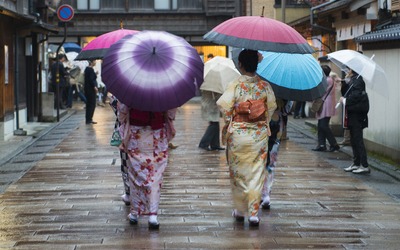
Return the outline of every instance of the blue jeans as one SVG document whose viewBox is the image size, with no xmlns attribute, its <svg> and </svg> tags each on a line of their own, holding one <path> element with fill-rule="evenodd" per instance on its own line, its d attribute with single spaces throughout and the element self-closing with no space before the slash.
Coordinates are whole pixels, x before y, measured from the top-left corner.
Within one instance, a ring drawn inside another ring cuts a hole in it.
<svg viewBox="0 0 400 250">
<path fill-rule="evenodd" d="M 75 84 L 73 84 L 69 89 L 68 95 L 67 104 L 68 107 L 72 107 L 73 97 L 73 91 L 75 90 L 77 92 L 78 96 L 81 100 L 83 102 L 86 104 L 87 101 L 85 95 L 81 92 L 80 92 Z"/>
</svg>

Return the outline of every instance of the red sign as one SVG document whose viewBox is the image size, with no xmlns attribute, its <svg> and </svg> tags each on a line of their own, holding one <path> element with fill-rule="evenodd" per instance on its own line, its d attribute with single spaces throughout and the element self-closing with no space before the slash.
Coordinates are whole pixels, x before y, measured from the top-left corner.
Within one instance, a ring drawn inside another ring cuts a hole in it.
<svg viewBox="0 0 400 250">
<path fill-rule="evenodd" d="M 59 19 L 64 22 L 68 22 L 69 21 L 73 18 L 74 14 L 74 10 L 70 5 L 64 4 L 58 8 L 57 13 Z"/>
</svg>

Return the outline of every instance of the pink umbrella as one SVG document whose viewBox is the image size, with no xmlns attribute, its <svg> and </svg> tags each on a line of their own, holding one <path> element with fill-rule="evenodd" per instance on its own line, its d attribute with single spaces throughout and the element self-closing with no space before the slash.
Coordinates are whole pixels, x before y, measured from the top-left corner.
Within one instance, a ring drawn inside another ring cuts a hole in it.
<svg viewBox="0 0 400 250">
<path fill-rule="evenodd" d="M 140 31 L 125 29 L 121 28 L 121 29 L 106 33 L 96 38 L 87 44 L 78 55 L 75 60 L 91 60 L 102 59 L 111 45 L 128 35 L 134 34 Z"/>
<path fill-rule="evenodd" d="M 297 31 L 285 23 L 272 19 L 261 16 L 242 16 L 238 17 L 232 18 L 220 24 L 203 36 L 204 39 L 215 43 L 241 48 L 274 52 L 306 54 L 313 53 L 314 49 L 307 43 L 306 39 L 301 36 Z"/>
</svg>

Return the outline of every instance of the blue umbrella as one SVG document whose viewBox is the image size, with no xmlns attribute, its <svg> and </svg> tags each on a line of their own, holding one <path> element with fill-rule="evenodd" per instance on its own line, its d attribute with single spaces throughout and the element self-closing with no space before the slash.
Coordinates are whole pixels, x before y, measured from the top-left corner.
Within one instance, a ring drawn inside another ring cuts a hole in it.
<svg viewBox="0 0 400 250">
<path fill-rule="evenodd" d="M 327 86 L 326 78 L 318 61 L 310 54 L 294 54 L 258 51 L 263 55 L 263 60 L 258 65 L 256 73 L 263 79 L 269 82 L 274 91 L 276 97 L 283 99 L 295 101 L 311 101 L 320 97 L 325 93 Z M 238 56 L 241 50 L 242 49 L 236 49 L 232 51 L 234 61 L 237 65 Z"/>
<path fill-rule="evenodd" d="M 79 53 L 82 49 L 78 44 L 74 43 L 65 43 L 64 42 L 63 47 L 66 53 L 71 52 L 75 52 Z"/>
<path fill-rule="evenodd" d="M 270 82 L 276 96 L 283 99 L 298 101 L 311 101 L 320 97 L 325 93 L 327 85 L 326 78 L 318 61 L 310 54 L 294 54 L 265 52 L 260 52 L 263 56 L 264 59 L 259 63 L 257 70 L 257 74 L 262 78 Z"/>
</svg>

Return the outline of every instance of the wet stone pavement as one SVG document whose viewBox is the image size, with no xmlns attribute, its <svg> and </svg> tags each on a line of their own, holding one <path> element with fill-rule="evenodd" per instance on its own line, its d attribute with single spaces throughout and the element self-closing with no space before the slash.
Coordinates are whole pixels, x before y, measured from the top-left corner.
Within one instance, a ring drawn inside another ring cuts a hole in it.
<svg viewBox="0 0 400 250">
<path fill-rule="evenodd" d="M 110 107 L 97 108 L 95 114 L 96 125 L 86 125 L 84 121 L 84 110 L 79 110 L 23 153 L 1 167 L 10 169 L 27 168 L 23 176 L 16 178 L 0 196 L 0 249 L 221 249 L 398 249 L 400 232 L 400 202 L 365 183 L 362 178 L 346 173 L 330 160 L 334 159 L 344 165 L 349 163 L 349 157 L 340 152 L 324 155 L 308 150 L 314 145 L 312 140 L 303 140 L 301 134 L 289 127 L 289 139 L 280 145 L 279 164 L 276 170 L 271 209 L 262 211 L 260 228 L 249 228 L 248 223 L 236 223 L 232 217 L 232 205 L 228 170 L 223 152 L 213 151 L 209 152 L 199 149 L 197 145 L 207 126 L 207 122 L 201 121 L 199 102 L 190 102 L 179 109 L 176 121 L 177 136 L 172 142 L 180 147 L 170 151 L 170 161 L 165 175 L 161 198 L 159 218 L 161 225 L 158 231 L 149 231 L 146 217 L 141 217 L 138 225 L 133 226 L 128 223 L 127 216 L 129 209 L 119 198 L 123 193 L 118 149 L 108 145 L 115 119 Z"/>
</svg>

